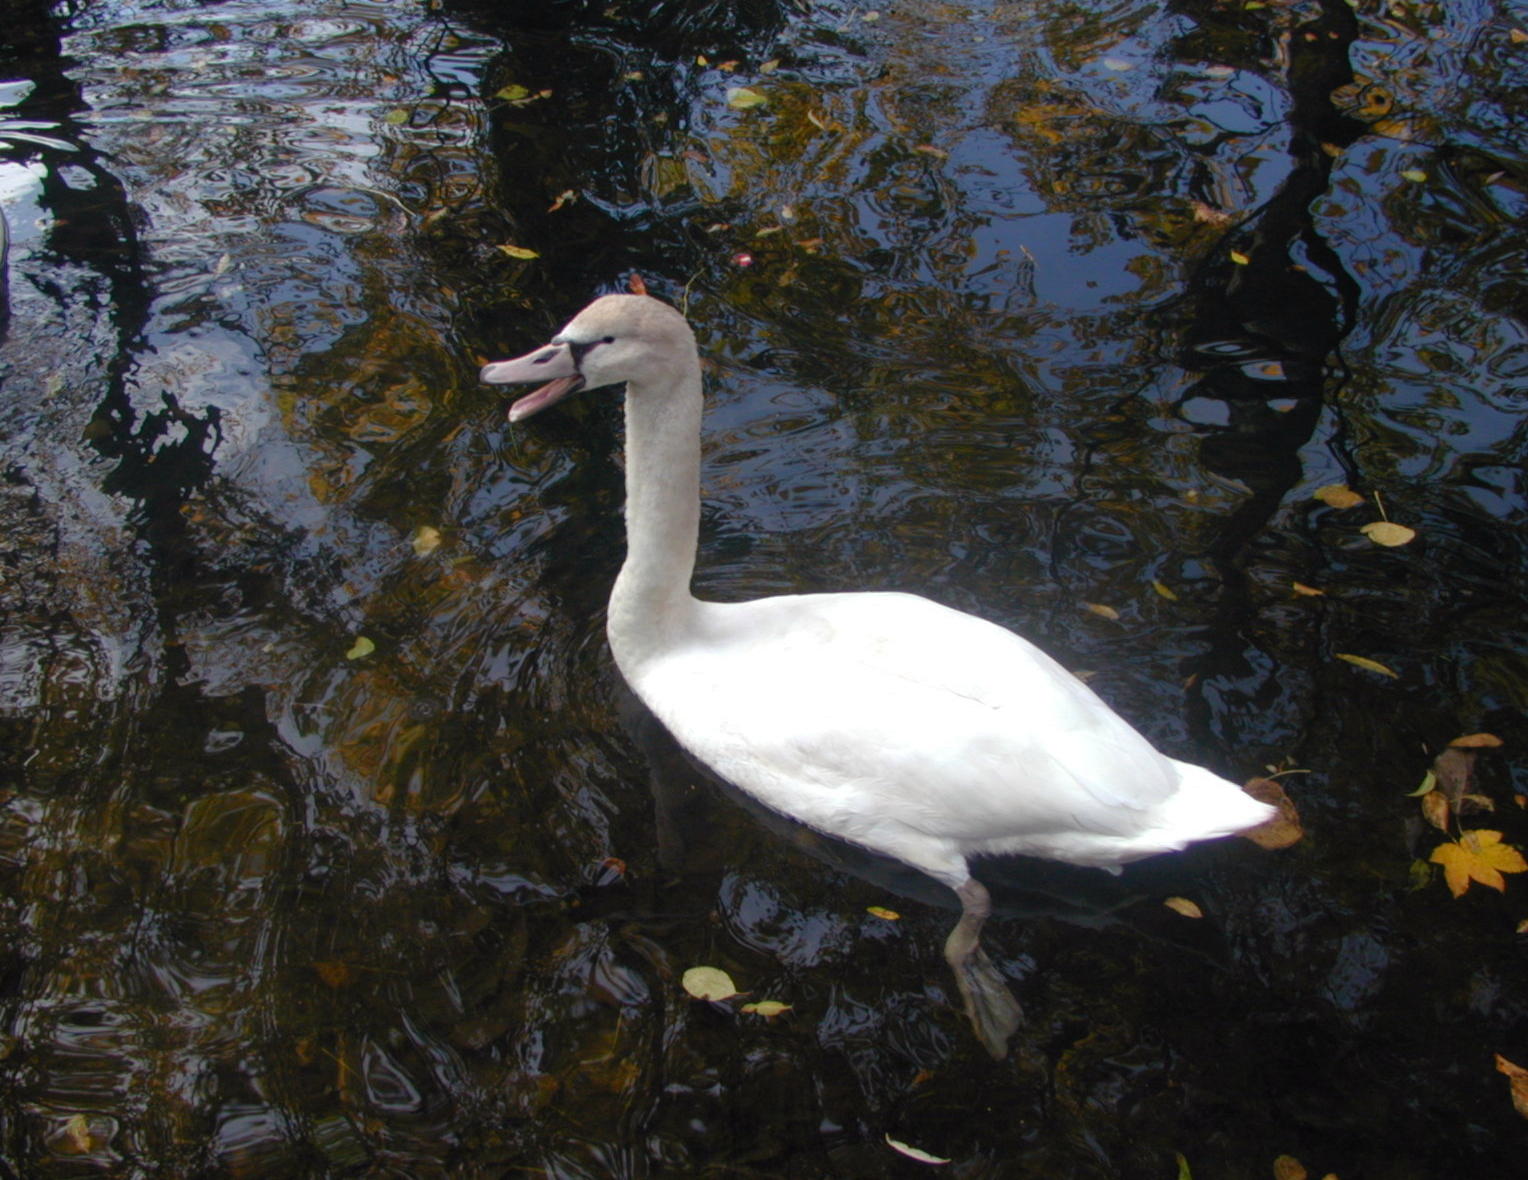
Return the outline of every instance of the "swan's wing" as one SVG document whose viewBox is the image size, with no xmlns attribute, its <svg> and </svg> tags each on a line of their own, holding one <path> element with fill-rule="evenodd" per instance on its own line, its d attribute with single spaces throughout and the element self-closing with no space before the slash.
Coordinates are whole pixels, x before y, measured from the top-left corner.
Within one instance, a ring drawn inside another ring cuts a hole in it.
<svg viewBox="0 0 1528 1180">
<path fill-rule="evenodd" d="M 865 594 L 776 599 L 722 608 L 705 639 L 644 674 L 634 685 L 685 746 L 725 776 L 772 805 L 834 832 L 877 812 L 932 833 L 968 841 L 1001 839 L 1023 829 L 1127 834 L 1143 812 L 1171 794 L 1177 779 L 1173 766 L 1078 680 L 1025 641 L 991 624 L 910 596 Z"/>
</svg>

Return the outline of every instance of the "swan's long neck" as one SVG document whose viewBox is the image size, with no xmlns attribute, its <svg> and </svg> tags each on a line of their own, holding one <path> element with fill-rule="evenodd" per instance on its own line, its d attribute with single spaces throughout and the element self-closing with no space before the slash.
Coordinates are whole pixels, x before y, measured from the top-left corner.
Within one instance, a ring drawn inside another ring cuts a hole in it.
<svg viewBox="0 0 1528 1180">
<path fill-rule="evenodd" d="M 626 434 L 626 515 L 628 552 L 610 598 L 608 630 L 616 662 L 629 677 L 643 660 L 677 641 L 696 606 L 690 591 L 698 540 L 699 508 L 700 427 L 703 403 L 699 362 L 691 349 L 664 380 L 628 384 L 625 402 Z"/>
</svg>

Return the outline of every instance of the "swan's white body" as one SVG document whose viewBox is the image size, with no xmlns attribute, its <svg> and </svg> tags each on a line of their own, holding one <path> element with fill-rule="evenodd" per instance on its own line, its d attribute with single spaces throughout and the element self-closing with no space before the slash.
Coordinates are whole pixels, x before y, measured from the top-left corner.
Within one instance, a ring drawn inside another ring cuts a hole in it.
<svg viewBox="0 0 1528 1180">
<path fill-rule="evenodd" d="M 972 854 L 1020 853 L 1113 870 L 1126 862 L 1256 826 L 1274 813 L 1225 779 L 1161 754 L 1075 677 L 1024 639 L 992 623 L 905 593 L 851 593 L 777 597 L 736 604 L 700 602 L 690 592 L 698 532 L 701 380 L 693 336 L 676 311 L 643 295 L 602 297 L 579 314 L 549 347 L 483 369 L 488 382 L 553 381 L 514 405 L 512 419 L 523 418 L 578 388 L 626 381 L 628 554 L 610 599 L 608 635 L 617 664 L 637 694 L 692 754 L 766 805 L 825 832 L 910 863 L 958 891 L 965 912 L 946 949 L 979 1036 L 998 1055 L 1018 1020 L 1018 1008 L 976 943 L 989 901 L 966 864 Z"/>
</svg>

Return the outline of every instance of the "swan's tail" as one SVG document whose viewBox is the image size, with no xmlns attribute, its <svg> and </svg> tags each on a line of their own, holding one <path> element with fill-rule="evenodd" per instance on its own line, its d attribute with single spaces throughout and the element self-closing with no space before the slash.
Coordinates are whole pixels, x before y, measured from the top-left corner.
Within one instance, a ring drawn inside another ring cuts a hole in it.
<svg viewBox="0 0 1528 1180">
<path fill-rule="evenodd" d="M 1254 799 L 1234 784 L 1199 766 L 1173 760 L 1180 777 L 1179 789 L 1155 808 L 1154 825 L 1172 836 L 1178 849 L 1196 841 L 1216 838 L 1243 832 L 1273 818 L 1277 813 L 1276 808 Z"/>
</svg>

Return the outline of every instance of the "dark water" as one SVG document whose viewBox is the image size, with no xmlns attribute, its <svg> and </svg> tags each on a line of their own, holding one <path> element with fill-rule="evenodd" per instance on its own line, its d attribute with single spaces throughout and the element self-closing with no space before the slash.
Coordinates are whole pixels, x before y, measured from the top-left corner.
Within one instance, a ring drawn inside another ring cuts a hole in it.
<svg viewBox="0 0 1528 1180">
<path fill-rule="evenodd" d="M 1524 12 L 1493 3 L 855 4 L 121 3 L 4 5 L 0 202 L 11 229 L 6 337 L 0 348 L 0 974 L 0 1161 L 15 1176 L 892 1176 L 922 1173 L 884 1135 L 951 1159 L 950 1176 L 1176 1177 L 1265 1177 L 1286 1153 L 1321 1177 L 1500 1176 L 1520 1170 L 1524 1127 L 1492 1055 L 1528 1064 L 1524 878 L 1455 899 L 1425 859 L 1443 839 L 1407 795 L 1451 737 L 1489 730 L 1507 745 L 1480 758 L 1471 827 L 1527 842 L 1524 420 L 1528 396 Z M 632 268 L 690 313 L 709 361 L 701 591 L 724 599 L 795 590 L 908 587 L 1023 630 L 1076 670 L 1164 748 L 1240 778 L 1282 767 L 1307 838 L 1280 854 L 1234 840 L 1103 877 L 1015 863 L 983 866 L 1003 909 L 986 942 L 1027 1010 L 1009 1061 L 991 1064 L 967 1031 L 939 954 L 950 900 L 922 881 L 761 817 L 684 762 L 623 690 L 603 646 L 603 600 L 622 556 L 619 416 L 601 396 L 511 430 L 476 363 L 525 349 Z M 694 964 L 724 967 L 750 995 L 793 1005 L 773 1021 L 688 1000 L 677 981 Z M 1387 549 L 1359 533 L 1381 509 L 1419 536 Z M 1311 498 L 1332 482 L 1366 494 L 1347 510 Z M 1199 922 L 1163 908 L 1170 895 L 1199 903 Z M 735 86 L 768 100 L 735 110 Z"/>
</svg>

